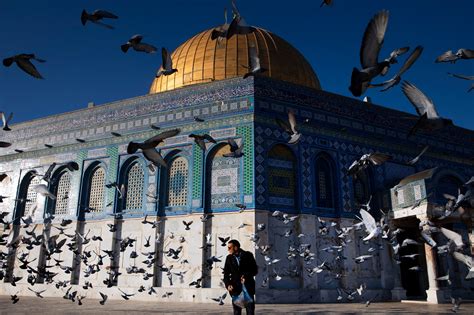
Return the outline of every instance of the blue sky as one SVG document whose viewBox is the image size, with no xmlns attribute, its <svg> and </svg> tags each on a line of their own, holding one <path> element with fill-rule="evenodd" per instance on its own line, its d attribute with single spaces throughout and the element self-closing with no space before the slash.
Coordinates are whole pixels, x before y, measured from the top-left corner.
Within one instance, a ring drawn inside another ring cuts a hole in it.
<svg viewBox="0 0 474 315">
<path fill-rule="evenodd" d="M 9 68 L 0 66 L 0 110 L 15 112 L 14 122 L 18 122 L 87 107 L 88 102 L 93 101 L 98 104 L 146 94 L 161 62 L 161 54 L 149 55 L 132 51 L 124 55 L 119 46 L 134 34 L 144 34 L 144 41 L 159 47 L 164 46 L 172 51 L 188 38 L 201 31 L 223 23 L 223 7 L 230 9 L 230 0 L 125 1 L 110 0 L 96 1 L 10 1 L 0 0 L 0 59 L 19 53 L 34 53 L 48 62 L 36 66 L 46 79 L 37 81 L 14 66 Z M 318 75 L 324 90 L 351 97 L 348 89 L 352 67 L 359 67 L 359 50 L 363 33 L 368 22 L 373 15 L 384 8 L 390 11 L 389 23 L 380 57 L 385 58 L 395 47 L 424 45 L 424 51 L 418 62 L 402 77 L 417 86 L 435 102 L 441 116 L 452 119 L 457 126 L 474 129 L 474 92 L 466 93 L 471 82 L 448 77 L 447 72 L 474 75 L 474 60 L 462 60 L 454 64 L 435 64 L 434 59 L 448 49 L 468 48 L 474 50 L 474 0 L 445 1 L 435 0 L 334 0 L 334 6 L 319 8 L 320 1 L 237 0 L 238 7 L 248 23 L 267 29 L 284 38 L 304 54 Z M 370 89 L 365 95 L 372 97 L 374 103 L 412 113 L 414 109 L 398 87 L 383 93 Z M 91 24 L 82 27 L 80 16 L 82 10 L 107 9 L 121 18 L 111 22 L 117 29 L 110 30 Z M 389 76 L 399 68 L 400 64 L 395 66 Z M 408 54 L 399 59 L 401 64 Z"/>
</svg>

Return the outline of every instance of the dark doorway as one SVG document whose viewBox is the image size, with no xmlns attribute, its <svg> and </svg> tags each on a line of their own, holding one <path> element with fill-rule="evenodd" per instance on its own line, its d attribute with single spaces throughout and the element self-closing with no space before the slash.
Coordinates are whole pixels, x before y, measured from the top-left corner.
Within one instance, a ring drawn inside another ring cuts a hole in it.
<svg viewBox="0 0 474 315">
<path fill-rule="evenodd" d="M 407 300 L 426 300 L 427 296 L 426 291 L 429 287 L 426 264 L 424 243 L 420 238 L 420 233 L 418 227 L 419 220 L 414 219 L 407 221 L 400 228 L 404 230 L 397 238 L 401 246 L 404 240 L 409 239 L 417 241 L 420 245 L 408 245 L 400 248 L 399 250 L 400 272 L 402 285 L 406 292 Z M 404 255 L 417 255 L 412 258 L 408 257 Z"/>
</svg>

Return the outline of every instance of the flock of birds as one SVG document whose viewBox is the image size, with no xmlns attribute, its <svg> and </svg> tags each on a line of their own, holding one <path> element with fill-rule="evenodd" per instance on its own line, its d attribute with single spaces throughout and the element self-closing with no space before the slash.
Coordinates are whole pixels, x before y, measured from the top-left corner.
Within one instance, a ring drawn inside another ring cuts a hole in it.
<svg viewBox="0 0 474 315">
<path fill-rule="evenodd" d="M 415 262 L 419 254 L 399 255 L 399 248 L 420 246 L 425 242 L 437 250 L 438 255 L 450 255 L 469 269 L 466 279 L 474 279 L 474 263 L 472 257 L 462 252 L 466 247 L 460 234 L 440 226 L 443 220 L 457 212 L 474 208 L 474 177 L 459 188 L 458 196 L 444 195 L 447 201 L 442 210 L 442 215 L 430 221 L 421 222 L 419 239 L 400 239 L 401 229 L 391 230 L 388 215 L 381 211 L 382 217 L 378 222 L 371 213 L 370 200 L 360 209 L 360 222 L 343 228 L 339 223 L 318 218 L 318 235 L 328 237 L 333 244 L 322 249 L 324 253 L 334 255 L 316 263 L 316 254 L 311 251 L 311 245 L 301 241 L 309 236 L 303 234 L 293 235 L 294 227 L 287 229 L 280 237 L 288 239 L 288 246 L 285 255 L 289 262 L 302 259 L 303 264 L 286 270 L 275 268 L 284 258 L 271 256 L 272 244 L 261 245 L 260 233 L 266 229 L 265 224 L 257 223 L 256 232 L 248 236 L 263 257 L 268 274 L 260 286 L 267 287 L 271 276 L 276 281 L 280 281 L 282 277 L 301 274 L 303 265 L 309 276 L 325 272 L 331 281 L 338 281 L 345 275 L 340 264 L 345 260 L 344 249 L 351 241 L 351 231 L 367 231 L 361 241 L 370 246 L 367 252 L 354 258 L 355 263 L 361 264 L 372 259 L 376 253 L 384 248 L 384 241 L 391 246 L 398 264 L 403 260 Z M 101 242 L 103 237 L 76 232 L 67 234 L 72 221 L 63 219 L 59 226 L 51 226 L 40 234 L 35 234 L 36 224 L 31 230 L 27 229 L 33 225 L 34 211 L 37 206 L 33 205 L 28 216 L 6 220 L 9 212 L 0 212 L 0 222 L 11 232 L 0 234 L 0 245 L 6 248 L 7 252 L 0 251 L 0 280 L 6 277 L 12 255 L 21 263 L 19 268 L 28 271 L 27 282 L 31 285 L 28 289 L 41 299 L 45 290 L 37 291 L 32 288 L 38 281 L 55 285 L 57 289 L 65 290 L 64 298 L 81 305 L 85 296 L 73 288 L 69 280 L 54 280 L 59 273 L 48 270 L 57 266 L 66 274 L 72 273 L 83 264 L 85 278 L 102 270 L 105 257 L 111 261 L 107 271 L 108 277 L 102 282 L 109 288 L 115 286 L 120 273 L 115 260 L 130 247 L 134 247 L 137 239 L 130 237 L 122 238 L 118 249 L 101 251 L 80 249 L 91 242 Z M 354 96 L 361 96 L 369 87 L 382 87 L 383 92 L 401 83 L 401 76 L 412 66 L 422 53 L 423 47 L 416 47 L 396 74 L 390 79 L 381 83 L 371 83 L 377 77 L 386 75 L 399 57 L 409 51 L 408 47 L 397 48 L 385 59 L 380 61 L 378 56 L 383 43 L 388 21 L 388 11 L 382 11 L 373 17 L 365 30 L 360 52 L 362 70 L 353 69 L 350 90 Z M 408 136 L 420 129 L 436 130 L 453 123 L 438 116 L 433 102 L 413 84 L 405 81 L 402 87 L 403 92 L 415 107 L 420 117 Z M 149 162 L 148 166 L 153 172 L 156 167 L 168 167 L 167 162 L 156 148 L 163 141 L 180 133 L 178 128 L 161 133 L 143 142 L 130 142 L 126 150 L 130 155 L 140 150 Z M 248 34 L 254 32 L 255 28 L 247 24 L 232 0 L 233 18 L 230 24 L 226 22 L 212 31 L 212 40 L 226 41 L 236 34 Z M 360 172 L 369 167 L 378 166 L 391 159 L 390 155 L 376 152 L 365 154 L 351 164 L 346 173 L 356 178 Z M 35 78 L 43 78 L 32 62 L 46 62 L 32 54 L 20 54 L 3 59 L 3 64 L 8 67 L 14 63 L 21 69 Z M 294 112 L 288 111 L 288 121 L 276 117 L 276 123 L 289 137 L 288 144 L 297 144 L 301 137 Z M 144 281 L 154 277 L 152 270 L 157 262 L 157 254 L 154 250 L 142 254 L 147 269 L 133 265 L 126 268 L 128 274 L 142 274 Z M 104 23 L 104 19 L 118 19 L 113 13 L 101 9 L 88 14 L 84 9 L 81 15 L 82 24 L 92 23 L 111 29 L 115 27 Z M 34 174 L 46 183 L 36 185 L 33 191 L 51 199 L 57 198 L 49 189 L 56 184 L 51 175 L 57 164 L 53 163 L 44 174 Z M 120 47 L 125 54 L 130 48 L 138 52 L 155 53 L 158 48 L 144 42 L 142 35 L 135 35 Z M 352 301 L 358 296 L 365 299 L 367 307 L 377 296 L 368 297 L 364 294 L 366 286 L 362 283 L 360 287 L 350 290 L 339 287 L 337 301 L 347 300 Z M 176 248 L 168 248 L 162 252 L 172 260 L 180 261 L 183 266 L 190 263 L 183 257 L 184 236 L 175 237 L 174 231 L 165 236 L 169 239 L 178 239 L 181 245 Z M 474 59 L 474 50 L 460 49 L 455 53 L 448 51 L 437 58 L 436 62 L 455 62 L 459 59 Z M 256 47 L 250 46 L 248 71 L 243 78 L 267 71 L 261 67 Z M 162 47 L 162 65 L 157 73 L 157 77 L 171 75 L 179 70 L 173 67 L 171 56 L 166 49 Z M 160 265 L 158 270 L 166 274 L 172 287 L 175 277 L 182 281 L 186 270 L 175 271 L 173 265 Z M 230 158 L 239 158 L 244 155 L 243 144 L 238 145 L 233 139 L 228 139 L 230 151 L 223 156 Z M 57 256 L 61 254 L 65 245 L 74 253 L 76 267 L 66 266 Z M 272 217 L 285 225 L 296 224 L 298 217 L 274 210 Z M 37 259 L 28 260 L 29 254 L 35 247 L 40 247 L 46 261 L 34 269 L 30 264 Z M 198 146 L 205 151 L 207 142 L 218 143 L 208 134 L 189 134 Z M 107 188 L 117 190 L 120 199 L 126 199 L 127 188 L 124 184 L 108 183 Z M 206 262 L 201 268 L 211 270 L 214 264 L 221 261 L 219 257 L 208 255 Z M 9 131 L 13 113 L 8 116 L 2 112 L 3 131 Z M 11 225 L 19 219 L 23 222 L 24 233 L 14 234 Z M 142 223 L 156 229 L 160 226 L 161 220 L 150 222 L 146 216 Z M 414 166 L 429 147 L 425 147 L 419 155 L 405 164 Z M 156 295 L 155 288 L 142 286 L 137 291 Z M 128 293 L 118 287 L 123 299 L 128 300 L 138 292 Z M 203 248 L 208 251 L 212 246 L 212 236 L 208 234 Z M 71 172 L 79 170 L 77 163 L 71 162 L 65 165 Z M 444 236 L 447 241 L 441 245 L 433 238 L 434 234 Z M 202 277 L 191 282 L 189 286 L 201 288 Z M 453 297 L 453 312 L 459 309 L 460 299 Z M 22 279 L 11 274 L 9 280 L 12 286 Z M 218 238 L 224 247 L 231 236 L 223 236 Z M 222 306 L 226 293 L 213 299 Z M 182 221 L 186 231 L 190 230 L 193 221 Z M 151 235 L 145 238 L 144 248 L 151 247 Z M 86 281 L 82 287 L 83 291 L 92 288 L 92 282 Z M 100 291 L 101 305 L 106 303 L 108 296 Z M 450 74 L 455 77 L 472 81 L 474 77 Z M 421 266 L 415 265 L 408 269 L 414 272 L 422 271 Z M 117 231 L 116 224 L 108 224 L 111 234 Z M 449 273 L 436 280 L 450 282 Z M 11 299 L 14 304 L 19 301 L 18 294 L 12 294 Z M 130 258 L 137 258 L 141 255 L 134 250 L 130 254 Z M 205 214 L 200 218 L 203 223 L 213 215 Z M 15 199 L 15 203 L 27 203 L 30 199 Z M 244 212 L 247 206 L 236 203 L 237 208 Z M 9 147 L 11 143 L 0 141 L 0 147 Z M 155 242 L 161 242 L 166 237 L 159 235 Z M 27 251 L 16 253 L 22 244 Z M 195 122 L 204 122 L 202 118 L 194 116 Z M 85 213 L 97 210 L 86 206 Z M 330 5 L 332 1 L 324 0 L 321 5 Z M 162 298 L 168 298 L 173 292 L 166 292 Z M 7 174 L 0 174 L 0 182 L 6 178 Z M 60 232 L 53 236 L 51 227 Z M 1 203 L 10 196 L 0 196 Z M 119 133 L 113 131 L 112 136 L 121 137 Z M 243 228 L 249 224 L 243 223 L 238 228 Z M 151 125 L 153 129 L 160 130 L 158 126 Z M 157 196 L 148 196 L 157 201 Z M 84 138 L 76 141 L 85 142 Z"/>
</svg>

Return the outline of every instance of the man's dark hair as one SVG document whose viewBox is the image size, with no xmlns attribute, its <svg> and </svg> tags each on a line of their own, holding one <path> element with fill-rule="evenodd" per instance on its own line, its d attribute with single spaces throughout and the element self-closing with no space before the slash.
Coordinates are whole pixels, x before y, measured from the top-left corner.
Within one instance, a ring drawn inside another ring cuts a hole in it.
<svg viewBox="0 0 474 315">
<path fill-rule="evenodd" d="M 228 244 L 233 244 L 233 245 L 238 247 L 240 250 L 240 242 L 237 240 L 233 239 L 229 241 L 228 240 Z"/>
</svg>

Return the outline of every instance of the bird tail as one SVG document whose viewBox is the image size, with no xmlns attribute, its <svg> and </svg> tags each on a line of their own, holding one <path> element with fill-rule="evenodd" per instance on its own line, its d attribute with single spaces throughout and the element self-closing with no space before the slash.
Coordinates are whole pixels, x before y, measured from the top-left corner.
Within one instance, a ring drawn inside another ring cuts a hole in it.
<svg viewBox="0 0 474 315">
<path fill-rule="evenodd" d="M 6 58 L 4 59 L 3 60 L 3 65 L 6 67 L 12 66 L 11 65 L 13 62 L 13 58 Z"/>
<path fill-rule="evenodd" d="M 128 44 L 125 44 L 121 45 L 121 50 L 125 53 L 127 52 L 130 47 L 130 45 Z"/>
<path fill-rule="evenodd" d="M 139 147 L 138 143 L 131 141 L 128 146 L 127 148 L 127 152 L 128 154 L 132 154 L 136 152 L 139 148 Z"/>
<path fill-rule="evenodd" d="M 87 12 L 84 9 L 81 14 L 81 21 L 82 25 L 85 25 L 88 19 L 88 15 L 89 16 Z"/>
</svg>

